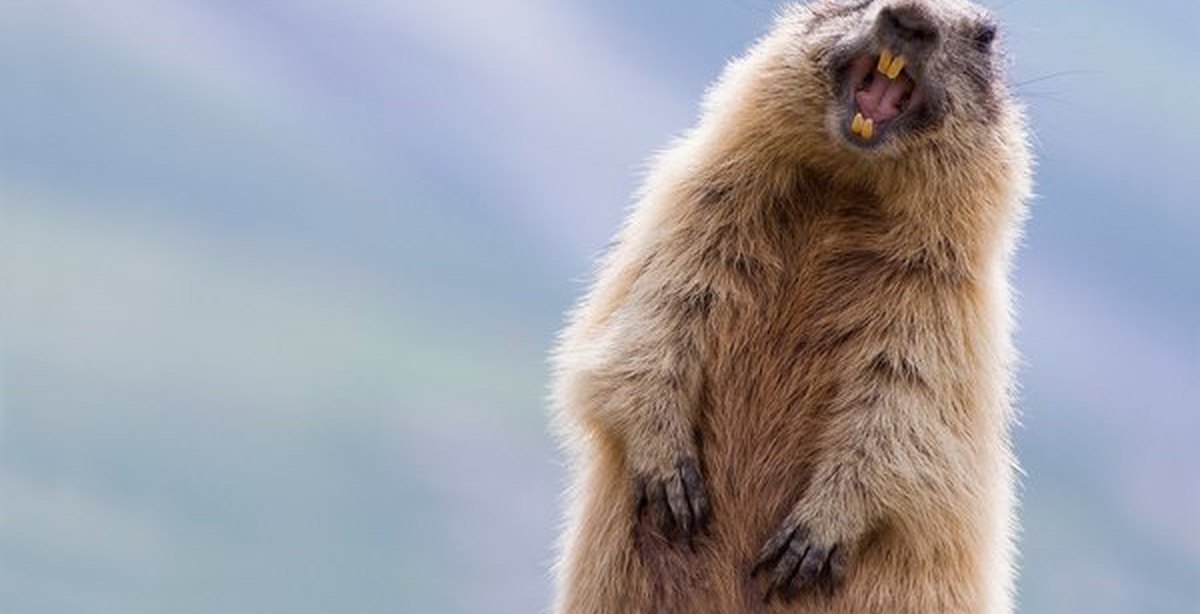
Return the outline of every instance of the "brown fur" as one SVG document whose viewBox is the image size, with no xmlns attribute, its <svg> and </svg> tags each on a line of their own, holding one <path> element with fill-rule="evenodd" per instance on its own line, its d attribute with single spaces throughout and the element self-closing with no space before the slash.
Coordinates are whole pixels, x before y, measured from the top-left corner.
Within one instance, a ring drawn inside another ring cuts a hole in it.
<svg viewBox="0 0 1200 614">
<path fill-rule="evenodd" d="M 897 138 L 876 151 L 857 151 L 835 136 L 829 111 L 835 91 L 821 63 L 831 47 L 867 28 L 878 6 L 856 9 L 828 1 L 788 9 L 768 35 L 731 66 L 708 96 L 700 124 L 658 159 L 594 287 L 575 312 L 555 354 L 557 425 L 572 459 L 573 482 L 558 574 L 557 611 L 567 614 L 666 612 L 707 613 L 769 612 L 865 614 L 1000 613 L 1011 612 L 1013 465 L 1007 433 L 1011 418 L 1008 262 L 1029 190 L 1029 160 L 1021 110 L 993 74 L 984 95 L 965 94 L 973 85 L 948 52 L 937 55 L 949 94 L 945 119 L 934 128 Z M 750 573 L 762 545 L 787 521 L 802 524 L 823 544 L 842 544 L 848 572 L 839 590 L 764 603 L 765 580 Z M 712 503 L 709 533 L 696 537 L 692 549 L 664 538 L 637 514 L 634 491 L 637 476 L 665 476 L 686 458 L 699 458 Z M 958 0 L 904 0 L 932 11 L 946 24 L 958 23 L 977 10 Z"/>
</svg>

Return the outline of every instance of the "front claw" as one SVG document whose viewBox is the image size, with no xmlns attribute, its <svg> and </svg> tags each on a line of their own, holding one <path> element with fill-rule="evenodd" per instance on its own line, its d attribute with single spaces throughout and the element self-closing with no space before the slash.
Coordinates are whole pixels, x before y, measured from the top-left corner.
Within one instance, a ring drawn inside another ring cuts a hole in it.
<svg viewBox="0 0 1200 614">
<path fill-rule="evenodd" d="M 770 569 L 769 582 L 763 601 L 768 602 L 777 595 L 786 602 L 807 591 L 814 591 L 829 595 L 833 594 L 845 578 L 849 555 L 849 545 L 843 542 L 818 538 L 811 529 L 801 523 L 789 520 L 770 538 L 760 553 L 751 575 L 756 576 Z"/>
<path fill-rule="evenodd" d="M 636 478 L 635 491 L 637 515 L 640 519 L 647 515 L 662 536 L 669 540 L 683 542 L 692 547 L 695 535 L 706 531 L 710 515 L 710 507 L 708 494 L 698 461 L 693 458 L 685 458 L 677 463 L 673 469 L 658 475 L 641 475 Z"/>
</svg>

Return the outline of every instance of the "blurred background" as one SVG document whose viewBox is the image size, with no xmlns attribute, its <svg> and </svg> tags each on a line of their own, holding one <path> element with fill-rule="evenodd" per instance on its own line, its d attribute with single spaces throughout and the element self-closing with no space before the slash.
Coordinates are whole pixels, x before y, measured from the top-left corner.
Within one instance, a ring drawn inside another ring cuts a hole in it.
<svg viewBox="0 0 1200 614">
<path fill-rule="evenodd" d="M 695 121 L 699 96 L 723 65 L 766 28 L 777 5 L 763 0 L 502 0 L 208 0 L 4 0 L 0 5 L 0 611 L 6 614 L 352 612 L 527 613 L 546 609 L 563 465 L 545 426 L 546 349 L 627 205 L 647 156 Z M 1030 107 L 1037 136 L 1039 194 L 1019 262 L 1023 420 L 1015 435 L 1024 466 L 1020 613 L 1183 613 L 1200 611 L 1200 270 L 1200 82 L 1188 74 L 1200 13 L 1195 0 L 1024 2 L 997 4 L 1013 60 L 1011 79 Z"/>
</svg>

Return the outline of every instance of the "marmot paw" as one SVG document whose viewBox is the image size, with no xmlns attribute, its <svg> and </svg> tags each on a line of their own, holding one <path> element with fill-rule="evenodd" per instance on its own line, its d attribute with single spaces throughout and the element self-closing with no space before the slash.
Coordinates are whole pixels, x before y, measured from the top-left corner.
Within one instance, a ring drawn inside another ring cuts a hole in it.
<svg viewBox="0 0 1200 614">
<path fill-rule="evenodd" d="M 828 595 L 833 593 L 843 581 L 848 563 L 848 545 L 837 541 L 820 539 L 804 524 L 789 519 L 769 540 L 761 552 L 752 572 L 753 577 L 770 569 L 769 582 L 764 598 L 767 603 L 776 595 L 786 602 L 807 591 L 816 591 Z"/>
<path fill-rule="evenodd" d="M 646 516 L 659 533 L 668 540 L 686 542 L 691 548 L 695 534 L 706 532 L 710 513 L 708 494 L 698 460 L 689 457 L 679 461 L 674 468 L 664 473 L 653 475 L 642 474 L 635 477 L 635 491 L 636 513 L 639 520 Z"/>
</svg>

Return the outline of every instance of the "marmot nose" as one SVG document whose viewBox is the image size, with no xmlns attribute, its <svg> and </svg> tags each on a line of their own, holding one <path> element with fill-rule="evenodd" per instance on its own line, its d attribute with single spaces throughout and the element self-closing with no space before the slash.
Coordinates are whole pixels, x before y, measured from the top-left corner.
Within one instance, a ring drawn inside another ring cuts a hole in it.
<svg viewBox="0 0 1200 614">
<path fill-rule="evenodd" d="M 938 33 L 935 22 L 925 10 L 919 6 L 903 4 L 884 8 L 880 11 L 877 24 L 881 37 L 885 41 L 900 46 L 918 47 L 923 48 L 931 45 L 936 41 Z"/>
</svg>

